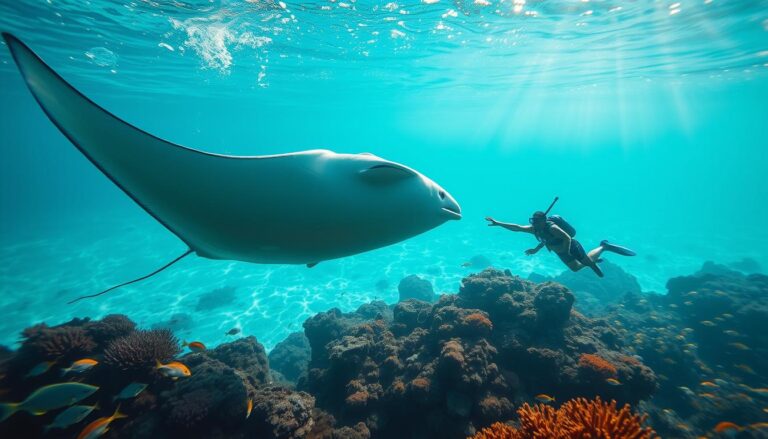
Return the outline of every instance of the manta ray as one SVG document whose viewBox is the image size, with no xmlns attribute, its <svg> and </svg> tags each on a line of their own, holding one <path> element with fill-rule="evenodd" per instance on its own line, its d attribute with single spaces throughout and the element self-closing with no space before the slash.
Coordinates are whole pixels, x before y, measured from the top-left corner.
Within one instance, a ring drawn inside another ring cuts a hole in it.
<svg viewBox="0 0 768 439">
<path fill-rule="evenodd" d="M 148 278 L 192 253 L 203 258 L 233 260 L 264 264 L 305 264 L 310 267 L 322 261 L 345 257 L 393 244 L 430 230 L 448 221 L 461 219 L 461 210 L 455 199 L 438 184 L 410 167 L 369 154 L 343 154 L 321 149 L 274 155 L 235 156 L 210 153 L 165 141 L 122 120 L 101 107 L 75 89 L 16 37 L 3 32 L 3 37 L 30 91 L 48 117 L 87 159 L 142 208 L 189 247 L 183 254 L 150 274 L 73 301 L 100 295 L 119 287 Z"/>
</svg>

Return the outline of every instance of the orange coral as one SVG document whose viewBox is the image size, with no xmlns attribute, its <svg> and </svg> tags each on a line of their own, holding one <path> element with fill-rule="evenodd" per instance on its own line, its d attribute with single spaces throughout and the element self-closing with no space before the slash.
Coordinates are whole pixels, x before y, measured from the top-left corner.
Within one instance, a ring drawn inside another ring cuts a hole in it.
<svg viewBox="0 0 768 439">
<path fill-rule="evenodd" d="M 567 402 L 557 410 L 547 405 L 540 404 L 532 407 L 526 404 L 518 410 L 520 428 L 515 429 L 500 423 L 496 423 L 473 436 L 474 439 L 607 439 L 658 439 L 655 431 L 649 427 L 644 427 L 647 415 L 640 416 L 633 414 L 628 404 L 618 410 L 614 400 L 607 404 L 598 397 L 590 401 L 583 398 L 574 399 Z"/>
<path fill-rule="evenodd" d="M 503 423 L 497 422 L 484 429 L 472 436 L 472 439 L 516 439 L 521 437 L 519 431 L 512 427 Z"/>
<path fill-rule="evenodd" d="M 616 367 L 611 363 L 599 355 L 591 354 L 581 354 L 579 361 L 579 367 L 592 371 L 604 377 L 615 377 L 617 373 Z"/>
<path fill-rule="evenodd" d="M 472 328 L 484 331 L 488 331 L 492 330 L 493 326 L 491 321 L 484 315 L 480 313 L 473 313 L 468 315 L 464 319 L 464 323 Z"/>
</svg>

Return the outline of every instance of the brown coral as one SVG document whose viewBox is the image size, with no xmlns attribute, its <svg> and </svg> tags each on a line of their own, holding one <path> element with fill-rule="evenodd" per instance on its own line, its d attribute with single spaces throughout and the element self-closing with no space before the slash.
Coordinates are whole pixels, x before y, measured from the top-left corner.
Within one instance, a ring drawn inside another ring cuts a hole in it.
<svg viewBox="0 0 768 439">
<path fill-rule="evenodd" d="M 78 357 L 91 353 L 96 347 L 95 343 L 82 327 L 78 326 L 68 326 L 64 325 L 56 327 L 49 327 L 43 323 L 26 329 L 22 334 L 27 338 L 24 344 L 26 349 L 30 349 L 36 352 L 43 357 L 49 359 L 63 357 L 71 358 Z"/>
<path fill-rule="evenodd" d="M 605 378 L 615 377 L 617 373 L 616 367 L 610 362 L 598 355 L 592 354 L 582 354 L 579 359 L 579 367 L 583 370 L 597 374 Z"/>
<path fill-rule="evenodd" d="M 468 326 L 472 329 L 479 332 L 483 333 L 487 333 L 491 331 L 493 327 L 491 320 L 482 313 L 477 312 L 468 315 L 463 319 L 464 324 Z"/>
<path fill-rule="evenodd" d="M 144 370 L 152 368 L 156 361 L 165 362 L 173 358 L 181 352 L 177 338 L 168 329 L 158 329 L 154 330 L 139 330 L 113 341 L 104 352 L 104 364 L 126 370 Z"/>
<path fill-rule="evenodd" d="M 633 414 L 628 404 L 618 410 L 614 400 L 607 404 L 598 397 L 593 400 L 579 398 L 568 401 L 557 410 L 547 405 L 540 404 L 532 407 L 526 404 L 518 410 L 520 428 L 516 429 L 503 424 L 497 423 L 479 432 L 473 438 L 486 439 L 532 439 L 536 438 L 559 439 L 652 439 L 659 438 L 653 429 L 643 426 L 647 417 Z"/>
<path fill-rule="evenodd" d="M 121 314 L 110 314 L 100 320 L 87 325 L 86 329 L 89 335 L 100 344 L 105 345 L 114 339 L 128 335 L 135 330 L 136 324 L 126 316 Z"/>
</svg>

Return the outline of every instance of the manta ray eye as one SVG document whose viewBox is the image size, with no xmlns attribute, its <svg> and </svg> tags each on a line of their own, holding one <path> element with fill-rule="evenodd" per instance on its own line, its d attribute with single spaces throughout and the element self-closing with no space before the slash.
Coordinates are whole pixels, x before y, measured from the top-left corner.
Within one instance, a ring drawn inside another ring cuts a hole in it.
<svg viewBox="0 0 768 439">
<path fill-rule="evenodd" d="M 445 191 L 441 190 L 440 189 L 439 194 L 440 199 L 444 200 L 446 196 L 446 195 Z"/>
</svg>

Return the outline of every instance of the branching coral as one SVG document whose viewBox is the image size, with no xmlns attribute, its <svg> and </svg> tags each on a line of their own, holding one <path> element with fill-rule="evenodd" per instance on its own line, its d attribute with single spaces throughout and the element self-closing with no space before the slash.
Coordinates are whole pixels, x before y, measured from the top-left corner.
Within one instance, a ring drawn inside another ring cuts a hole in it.
<svg viewBox="0 0 768 439">
<path fill-rule="evenodd" d="M 517 439 L 522 437 L 519 431 L 512 427 L 503 423 L 497 422 L 482 430 L 473 436 L 471 437 L 474 439 Z"/>
<path fill-rule="evenodd" d="M 156 361 L 166 362 L 180 353 L 178 340 L 168 329 L 159 329 L 157 330 L 139 330 L 113 341 L 104 352 L 104 363 L 125 370 L 145 370 L 154 366 Z"/>
<path fill-rule="evenodd" d="M 516 429 L 503 424 L 497 423 L 479 432 L 473 438 L 486 439 L 536 439 L 540 438 L 557 439 L 651 439 L 659 438 L 652 428 L 643 426 L 647 417 L 633 414 L 628 404 L 618 410 L 615 401 L 603 402 L 599 397 L 593 400 L 578 398 L 567 402 L 557 410 L 547 405 L 540 404 L 532 407 L 526 404 L 518 410 L 520 427 Z"/>
<path fill-rule="evenodd" d="M 24 348 L 33 350 L 43 357 L 49 359 L 61 357 L 68 357 L 73 358 L 82 356 L 90 353 L 96 348 L 96 344 L 83 328 L 79 326 L 68 326 L 48 327 L 44 323 L 27 329 L 22 334 L 27 338 L 24 343 Z"/>
<path fill-rule="evenodd" d="M 99 343 L 105 345 L 114 339 L 128 335 L 135 330 L 136 324 L 126 316 L 121 314 L 110 314 L 98 321 L 90 323 L 86 327 L 88 334 Z"/>
<path fill-rule="evenodd" d="M 582 354 L 579 359 L 579 367 L 586 371 L 591 372 L 606 378 L 615 377 L 617 373 L 616 367 L 610 362 L 598 355 L 592 354 Z"/>
</svg>

